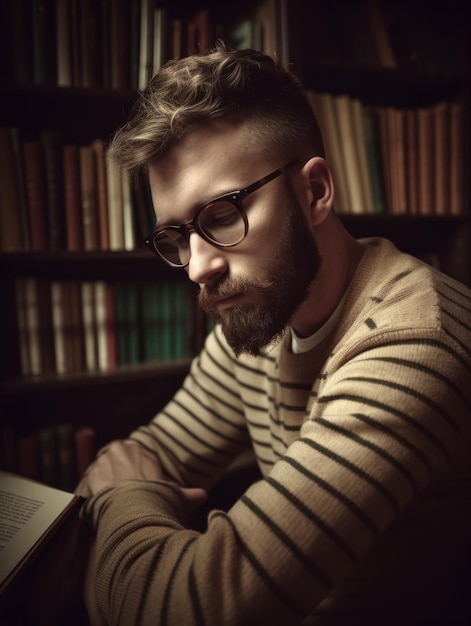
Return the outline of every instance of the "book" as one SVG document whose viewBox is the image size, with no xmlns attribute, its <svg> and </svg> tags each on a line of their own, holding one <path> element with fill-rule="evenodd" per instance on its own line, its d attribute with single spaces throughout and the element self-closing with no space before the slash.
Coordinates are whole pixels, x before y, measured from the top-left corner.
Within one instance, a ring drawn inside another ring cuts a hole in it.
<svg viewBox="0 0 471 626">
<path fill-rule="evenodd" d="M 20 217 L 21 210 L 18 183 L 16 176 L 16 170 L 10 128 L 6 127 L 0 127 L 0 170 L 2 173 L 2 183 L 0 186 L 0 251 L 21 251 L 23 246 Z"/>
<path fill-rule="evenodd" d="M 65 326 L 65 287 L 64 283 L 57 281 L 52 281 L 51 288 L 52 312 L 54 336 L 54 344 L 56 371 L 59 375 L 68 372 L 68 364 L 70 360 L 67 356 L 68 349 Z"/>
<path fill-rule="evenodd" d="M 64 210 L 64 198 L 63 143 L 61 135 L 56 132 L 43 132 L 40 137 L 40 142 L 42 147 L 44 158 L 46 181 L 46 187 L 48 230 L 48 246 L 51 251 L 65 250 L 67 245 L 66 236 L 66 230 Z"/>
<path fill-rule="evenodd" d="M 139 66 L 140 44 L 140 8 L 141 0 L 130 0 L 130 83 L 129 88 L 134 91 L 138 90 L 139 80 Z"/>
<path fill-rule="evenodd" d="M 48 226 L 46 208 L 46 191 L 44 161 L 41 148 L 39 141 L 33 140 L 23 141 L 22 147 L 25 172 L 25 177 L 28 217 L 30 229 L 31 245 L 31 250 L 37 252 L 47 251 L 47 232 Z"/>
<path fill-rule="evenodd" d="M 123 224 L 123 244 L 125 250 L 134 250 L 136 243 L 135 237 L 134 214 L 132 203 L 131 185 L 129 176 L 127 173 L 123 173 L 121 177 L 122 191 Z"/>
<path fill-rule="evenodd" d="M 113 286 L 105 282 L 105 328 L 106 332 L 107 354 L 106 361 L 108 365 L 108 369 L 112 369 L 116 367 L 118 363 L 117 348 L 116 319 L 116 315 L 115 296 Z"/>
<path fill-rule="evenodd" d="M 46 277 L 35 277 L 36 286 L 38 315 L 38 328 L 40 359 L 40 374 L 53 374 L 56 370 L 54 343 L 54 332 L 52 302 L 51 280 Z"/>
<path fill-rule="evenodd" d="M 368 167 L 370 176 L 372 197 L 373 201 L 373 212 L 382 214 L 385 210 L 384 183 L 381 168 L 381 160 L 378 130 L 378 124 L 376 108 L 363 102 L 361 107 L 362 113 L 363 132 L 364 136 Z"/>
<path fill-rule="evenodd" d="M 31 368 L 29 344 L 28 330 L 26 288 L 25 279 L 21 277 L 18 277 L 15 282 L 16 313 L 18 329 L 18 340 L 20 355 L 21 371 L 22 375 L 27 376 L 31 374 Z"/>
<path fill-rule="evenodd" d="M 101 65 L 100 61 L 102 53 L 100 36 L 101 32 L 100 16 L 101 11 L 100 4 L 94 0 L 81 0 L 80 5 L 80 27 L 81 73 L 81 80 L 80 82 L 82 87 L 98 87 L 102 85 Z"/>
<path fill-rule="evenodd" d="M 81 283 L 77 280 L 68 280 L 63 283 L 65 308 L 64 306 L 64 327 L 66 344 L 66 353 L 67 371 L 74 372 L 85 371 L 85 341 L 83 329 L 83 317 L 82 302 Z"/>
<path fill-rule="evenodd" d="M 362 104 L 360 100 L 356 98 L 351 98 L 351 112 L 353 128 L 357 157 L 357 161 L 363 201 L 363 213 L 374 213 L 374 205 L 372 189 L 372 183 L 366 145 L 365 129 L 363 119 Z"/>
<path fill-rule="evenodd" d="M 404 157 L 405 151 L 404 114 L 403 110 L 392 107 L 386 107 L 386 118 L 388 137 L 388 144 L 387 148 L 390 153 L 390 158 L 389 162 L 391 181 L 391 204 L 390 209 L 392 214 L 405 214 L 407 211 L 406 175 Z"/>
<path fill-rule="evenodd" d="M 110 365 L 109 358 L 110 354 L 109 352 L 107 326 L 107 304 L 106 285 L 104 281 L 96 281 L 93 283 L 95 331 L 97 354 L 97 366 L 100 371 L 104 371 L 108 370 Z"/>
<path fill-rule="evenodd" d="M 168 13 L 166 9 L 162 8 L 156 8 L 154 11 L 153 30 L 154 28 L 153 49 L 153 74 L 160 69 L 163 64 L 167 61 L 168 53 L 167 54 L 168 46 Z"/>
<path fill-rule="evenodd" d="M 11 37 L 7 44 L 11 46 L 11 50 L 13 70 L 13 80 L 17 85 L 28 86 L 32 85 L 34 81 L 33 74 L 33 51 L 32 8 L 30 0 L 11 0 L 9 4 L 10 9 L 9 22 L 8 27 L 11 28 L 11 33 L 1 33 Z"/>
<path fill-rule="evenodd" d="M 407 201 L 408 213 L 413 215 L 419 213 L 419 203 L 417 175 L 418 169 L 418 142 L 416 113 L 415 109 L 410 108 L 404 110 L 405 122 L 405 163 L 407 183 Z"/>
<path fill-rule="evenodd" d="M 25 317 L 27 332 L 27 337 L 29 352 L 29 372 L 32 376 L 41 374 L 41 345 L 39 332 L 39 310 L 37 288 L 37 282 L 32 278 L 25 278 L 23 282 L 24 295 Z"/>
<path fill-rule="evenodd" d="M 464 164 L 465 160 L 464 149 L 464 139 L 465 135 L 464 124 L 464 114 L 462 102 L 452 102 L 450 106 L 449 122 L 450 126 L 450 152 L 449 170 L 450 180 L 449 184 L 450 194 L 450 207 L 448 212 L 453 215 L 462 215 L 466 212 L 465 205 L 465 201 L 463 196 L 464 182 Z"/>
<path fill-rule="evenodd" d="M 56 425 L 58 448 L 59 485 L 61 489 L 72 492 L 77 484 L 76 468 L 74 430 L 72 424 L 68 423 L 64 423 Z"/>
<path fill-rule="evenodd" d="M 358 147 L 355 135 L 353 116 L 352 99 L 347 95 L 338 95 L 333 98 L 335 117 L 341 137 L 340 147 L 341 161 L 349 199 L 349 207 L 351 213 L 364 213 L 367 209 L 365 205 L 358 158 Z"/>
<path fill-rule="evenodd" d="M 81 286 L 82 317 L 85 351 L 85 367 L 87 371 L 94 371 L 97 367 L 97 337 L 96 328 L 95 301 L 94 284 L 90 281 L 82 281 Z"/>
<path fill-rule="evenodd" d="M 124 250 L 124 228 L 122 183 L 120 173 L 116 165 L 110 158 L 106 157 L 106 172 L 109 215 L 109 250 Z"/>
<path fill-rule="evenodd" d="M 57 78 L 56 26 L 55 0 L 32 0 L 33 14 L 32 13 L 33 69 L 34 83 L 38 85 L 46 85 L 51 86 L 56 84 Z"/>
<path fill-rule="evenodd" d="M 144 355 L 144 362 L 158 362 L 161 358 L 161 352 L 160 343 L 162 331 L 159 310 L 159 289 L 155 284 L 144 285 L 142 294 L 143 314 L 143 325 L 142 329 L 144 337 Z"/>
<path fill-rule="evenodd" d="M 25 477 L 35 480 L 40 480 L 40 457 L 39 442 L 36 433 L 29 433 L 20 435 L 17 439 L 19 474 Z"/>
<path fill-rule="evenodd" d="M 376 48 L 377 58 L 380 66 L 387 68 L 395 68 L 397 65 L 396 60 L 382 9 L 380 0 L 366 0 L 365 9 L 366 20 L 368 24 L 374 44 Z"/>
<path fill-rule="evenodd" d="M 25 172 L 20 133 L 18 127 L 10 127 L 10 136 L 14 167 L 15 167 L 15 178 L 17 187 L 18 195 L 19 218 L 22 244 L 23 250 L 28 251 L 31 249 L 30 227 L 28 217 L 28 205 L 26 191 Z"/>
<path fill-rule="evenodd" d="M 95 153 L 91 145 L 87 145 L 79 147 L 80 163 L 80 180 L 81 194 L 82 214 L 83 236 L 84 249 L 88 251 L 99 249 L 99 229 L 98 202 L 97 187 L 96 180 Z"/>
<path fill-rule="evenodd" d="M 447 213 L 450 194 L 448 185 L 450 180 L 449 176 L 448 165 L 450 161 L 449 148 L 449 107 L 447 102 L 440 102 L 432 107 L 433 141 L 433 172 L 430 173 L 433 178 L 434 184 L 433 190 L 434 206 L 434 213 L 438 215 L 444 215 Z"/>
<path fill-rule="evenodd" d="M 278 0 L 263 0 L 259 2 L 254 7 L 252 18 L 260 24 L 261 30 L 261 51 L 266 54 L 273 57 L 284 58 L 284 51 L 281 50 L 280 21 L 280 17 L 278 4 Z"/>
<path fill-rule="evenodd" d="M 109 4 L 110 16 L 109 14 L 110 28 L 110 69 L 111 89 L 130 89 L 130 76 L 131 72 L 130 49 L 130 9 L 128 0 L 113 0 Z"/>
<path fill-rule="evenodd" d="M 62 539 L 66 536 L 77 541 L 79 510 L 83 502 L 82 498 L 73 494 L 18 475 L 1 471 L 0 476 L 0 600 L 2 619 L 9 620 L 17 609 L 15 623 L 56 623 L 43 621 L 36 615 L 38 621 L 21 621 L 21 612 L 30 610 L 29 596 L 30 586 L 42 586 L 42 579 L 47 567 L 37 567 L 43 557 L 51 567 L 51 557 L 55 546 L 61 543 L 61 551 L 64 556 Z M 48 601 L 52 600 L 53 591 L 58 593 L 57 604 L 61 603 L 61 589 L 51 589 Z M 72 565 L 74 549 L 68 553 Z M 35 572 L 35 578 L 30 577 Z"/>
<path fill-rule="evenodd" d="M 64 193 L 66 228 L 67 251 L 80 251 L 84 249 L 83 232 L 80 164 L 79 147 L 73 144 L 63 146 L 64 172 Z"/>
<path fill-rule="evenodd" d="M 41 482 L 47 485 L 59 488 L 61 481 L 59 455 L 59 447 L 58 432 L 54 426 L 48 426 L 39 429 L 38 436 L 41 464 Z"/>
<path fill-rule="evenodd" d="M 154 6 L 154 0 L 141 0 L 140 11 L 140 34 L 139 57 L 138 86 L 139 91 L 145 89 L 152 73 L 153 55 L 153 38 L 154 34 L 153 24 L 154 18 L 153 14 Z"/>
<path fill-rule="evenodd" d="M 72 28 L 72 10 L 70 0 L 56 0 L 56 44 L 57 66 L 57 86 L 73 86 L 72 57 L 72 44 L 71 40 Z"/>
<path fill-rule="evenodd" d="M 96 198 L 98 210 L 98 227 L 99 249 L 104 250 L 109 250 L 109 218 L 108 197 L 106 171 L 105 145 L 102 139 L 96 139 L 91 144 L 94 154 L 94 158 L 96 170 Z"/>
<path fill-rule="evenodd" d="M 326 155 L 327 160 L 331 169 L 334 181 L 334 189 L 335 193 L 334 206 L 336 212 L 345 214 L 350 212 L 350 203 L 340 145 L 339 128 L 336 121 L 334 105 L 334 95 L 327 93 L 320 93 L 309 90 L 307 94 L 310 103 L 315 113 L 321 128 Z"/>
<path fill-rule="evenodd" d="M 94 459 L 96 452 L 96 433 L 94 428 L 89 426 L 83 426 L 75 431 L 74 435 L 76 466 L 76 471 L 77 479 L 80 480 L 88 466 L 91 464 Z"/>
<path fill-rule="evenodd" d="M 430 107 L 420 107 L 417 111 L 418 151 L 418 170 L 419 200 L 419 213 L 422 215 L 429 215 L 433 213 L 433 182 L 432 178 L 433 164 L 433 125 L 432 112 Z"/>
</svg>

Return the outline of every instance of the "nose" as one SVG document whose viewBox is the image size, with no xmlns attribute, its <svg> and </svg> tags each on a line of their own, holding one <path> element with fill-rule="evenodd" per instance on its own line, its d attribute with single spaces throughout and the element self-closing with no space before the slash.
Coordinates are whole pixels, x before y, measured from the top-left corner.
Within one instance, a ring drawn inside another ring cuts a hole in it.
<svg viewBox="0 0 471 626">
<path fill-rule="evenodd" d="M 223 250 L 211 244 L 202 238 L 197 232 L 193 231 L 190 235 L 189 243 L 190 247 L 190 260 L 187 269 L 189 277 L 193 282 L 201 285 L 210 283 L 216 280 L 226 273 L 227 269 L 227 261 Z"/>
</svg>

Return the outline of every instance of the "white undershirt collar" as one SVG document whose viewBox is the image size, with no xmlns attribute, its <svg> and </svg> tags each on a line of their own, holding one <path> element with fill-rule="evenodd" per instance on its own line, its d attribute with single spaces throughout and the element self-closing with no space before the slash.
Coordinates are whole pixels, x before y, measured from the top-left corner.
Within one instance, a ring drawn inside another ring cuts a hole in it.
<svg viewBox="0 0 471 626">
<path fill-rule="evenodd" d="M 297 336 L 293 328 L 291 326 L 291 349 L 293 353 L 300 354 L 309 351 L 323 341 L 336 325 L 340 317 L 342 308 L 346 295 L 345 294 L 332 314 L 320 329 L 313 334 L 305 338 Z"/>
</svg>

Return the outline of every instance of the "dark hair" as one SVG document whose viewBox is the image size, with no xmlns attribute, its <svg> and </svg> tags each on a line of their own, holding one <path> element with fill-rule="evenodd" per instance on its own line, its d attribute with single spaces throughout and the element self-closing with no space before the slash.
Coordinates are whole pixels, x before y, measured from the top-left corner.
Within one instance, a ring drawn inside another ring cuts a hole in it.
<svg viewBox="0 0 471 626">
<path fill-rule="evenodd" d="M 324 147 L 316 118 L 298 79 L 272 58 L 255 50 L 234 50 L 221 43 L 206 54 L 195 54 L 185 58 L 168 62 L 156 73 L 132 110 L 128 121 L 116 134 L 110 146 L 110 155 L 124 171 L 134 172 L 163 155 L 168 148 L 196 128 L 218 118 L 224 118 L 234 123 L 250 123 L 250 139 L 256 145 L 263 145 L 270 153 L 277 152 L 285 159 L 309 157 L 315 154 L 324 157 Z"/>
</svg>

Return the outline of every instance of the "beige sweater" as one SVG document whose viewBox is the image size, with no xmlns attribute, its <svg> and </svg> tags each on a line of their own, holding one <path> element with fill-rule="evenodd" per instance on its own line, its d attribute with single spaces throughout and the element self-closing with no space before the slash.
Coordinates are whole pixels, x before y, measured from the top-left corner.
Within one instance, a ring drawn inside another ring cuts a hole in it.
<svg viewBox="0 0 471 626">
<path fill-rule="evenodd" d="M 440 601 L 452 579 L 453 566 L 469 541 L 471 478 L 471 290 L 397 250 L 387 240 L 367 240 L 367 249 L 348 292 L 339 323 L 317 348 L 297 356 L 288 351 L 289 337 L 260 357 L 234 357 L 218 329 L 209 336 L 203 353 L 195 360 L 181 391 L 151 423 L 132 434 L 132 438 L 154 451 L 168 472 L 169 482 L 156 483 L 129 481 L 103 490 L 87 502 L 84 513 L 97 529 L 97 595 L 108 624 L 180 626 L 201 625 L 228 626 L 316 624 L 343 625 L 415 624 Z M 204 534 L 187 528 L 180 496 L 172 483 L 209 488 L 239 453 L 252 445 L 264 478 L 249 488 L 229 512 L 211 512 Z"/>
</svg>

